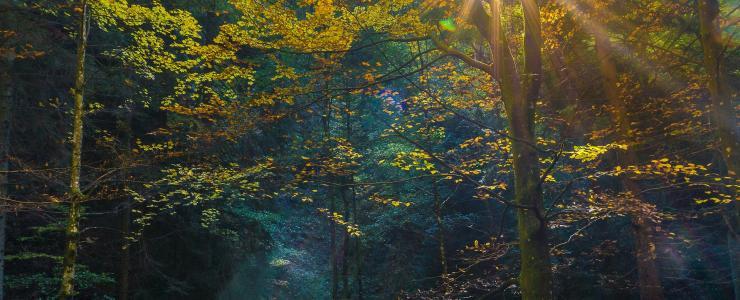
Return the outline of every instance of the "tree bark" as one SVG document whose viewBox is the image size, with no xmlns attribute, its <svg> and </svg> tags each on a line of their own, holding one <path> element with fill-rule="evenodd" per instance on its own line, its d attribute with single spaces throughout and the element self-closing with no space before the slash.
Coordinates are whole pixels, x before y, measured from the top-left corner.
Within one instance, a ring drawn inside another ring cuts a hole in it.
<svg viewBox="0 0 740 300">
<path fill-rule="evenodd" d="M 337 251 L 336 223 L 333 219 L 329 219 L 330 235 L 330 251 L 331 273 L 331 298 L 335 300 L 338 299 L 339 285 L 339 275 Z M 330 128 L 331 112 L 331 99 L 327 97 L 324 101 L 324 115 L 322 116 L 323 134 L 323 140 L 328 146 L 331 136 Z M 330 205 L 329 210 L 332 217 L 336 210 L 336 201 L 335 196 L 330 193 L 328 196 L 330 199 Z M 328 147 L 322 150 L 328 159 L 330 152 Z M 329 176 L 329 181 L 333 180 L 334 175 L 328 174 L 326 175 Z M 328 85 L 328 79 L 325 84 L 325 89 Z"/>
<path fill-rule="evenodd" d="M 539 97 L 542 70 L 541 61 L 541 38 L 539 12 L 536 0 L 521 0 L 525 16 L 525 73 L 522 77 L 516 69 L 513 57 L 509 49 L 507 38 L 502 29 L 501 6 L 500 0 L 491 0 L 490 4 L 492 12 L 490 45 L 493 45 L 495 76 L 500 86 L 511 133 L 515 192 L 515 203 L 523 207 L 517 209 L 521 267 L 519 280 L 522 291 L 522 299 L 552 299 L 552 278 L 546 222 L 544 218 L 542 191 L 540 183 L 540 169 L 534 129 L 534 115 L 536 102 Z"/>
<path fill-rule="evenodd" d="M 723 61 L 723 54 L 725 46 L 722 40 L 722 33 L 720 27 L 720 12 L 718 0 L 698 0 L 697 4 L 700 26 L 700 33 L 703 50 L 703 59 L 712 106 L 712 117 L 715 124 L 719 147 L 726 165 L 727 173 L 730 177 L 737 178 L 740 159 L 738 152 L 740 140 L 737 123 L 733 91 L 728 81 L 726 67 Z M 733 201 L 733 207 L 727 212 L 728 230 L 727 239 L 735 298 L 740 300 L 740 238 L 738 234 L 740 229 L 740 205 L 737 201 Z"/>
<path fill-rule="evenodd" d="M 80 0 L 80 7 L 82 11 L 77 34 L 77 49 L 75 81 L 73 90 L 74 106 L 72 148 L 69 189 L 70 205 L 68 215 L 68 223 L 65 231 L 66 235 L 66 246 L 62 266 L 62 278 L 58 299 L 66 299 L 74 296 L 74 278 L 79 239 L 79 224 L 81 212 L 81 203 L 84 197 L 80 188 L 81 158 L 83 131 L 83 109 L 85 81 L 85 55 L 89 22 L 87 0 Z"/>
<path fill-rule="evenodd" d="M 445 45 L 437 39 L 432 39 L 438 48 L 491 75 L 500 88 L 511 136 L 514 176 L 515 201 L 517 207 L 519 243 L 521 259 L 521 267 L 519 279 L 523 299 L 552 299 L 552 274 L 547 233 L 547 224 L 544 214 L 542 188 L 540 182 L 540 168 L 535 136 L 534 121 L 535 107 L 539 97 L 542 74 L 542 41 L 539 10 L 536 0 L 521 0 L 525 18 L 525 69 L 523 74 L 518 73 L 514 58 L 509 48 L 506 34 L 502 28 L 502 15 L 501 0 L 489 0 L 491 14 L 490 18 L 480 1 L 474 1 L 468 18 L 488 41 L 493 58 L 493 65 L 483 63 Z"/>
</svg>

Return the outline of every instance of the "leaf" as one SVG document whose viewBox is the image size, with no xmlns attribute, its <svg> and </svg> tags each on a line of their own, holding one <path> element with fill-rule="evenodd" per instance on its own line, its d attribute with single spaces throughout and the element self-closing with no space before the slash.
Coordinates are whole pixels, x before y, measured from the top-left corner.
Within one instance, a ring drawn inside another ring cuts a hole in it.
<svg viewBox="0 0 740 300">
<path fill-rule="evenodd" d="M 439 21 L 439 24 L 442 29 L 446 31 L 453 32 L 457 31 L 456 30 L 456 27 L 453 19 L 451 18 L 446 18 L 448 19 L 443 19 Z"/>
</svg>

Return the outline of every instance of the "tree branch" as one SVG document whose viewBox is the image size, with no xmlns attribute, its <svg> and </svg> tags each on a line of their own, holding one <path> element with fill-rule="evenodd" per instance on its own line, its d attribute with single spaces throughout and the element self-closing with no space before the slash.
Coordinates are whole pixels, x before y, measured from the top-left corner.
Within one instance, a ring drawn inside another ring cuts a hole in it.
<svg viewBox="0 0 740 300">
<path fill-rule="evenodd" d="M 437 37 L 432 37 L 432 40 L 435 46 L 441 51 L 451 56 L 458 58 L 466 63 L 471 66 L 481 70 L 492 76 L 493 76 L 493 64 L 487 64 L 481 61 L 475 59 L 454 48 L 453 48 L 446 44 Z"/>
</svg>

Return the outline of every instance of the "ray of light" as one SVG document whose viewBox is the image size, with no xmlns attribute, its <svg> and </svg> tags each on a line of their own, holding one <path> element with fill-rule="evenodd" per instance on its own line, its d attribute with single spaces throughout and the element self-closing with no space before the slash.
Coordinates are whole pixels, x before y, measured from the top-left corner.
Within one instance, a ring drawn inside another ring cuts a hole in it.
<svg viewBox="0 0 740 300">
<path fill-rule="evenodd" d="M 660 70 L 648 60 L 641 57 L 637 51 L 634 51 L 627 46 L 621 43 L 611 42 L 611 49 L 614 54 L 618 55 L 624 61 L 630 64 L 631 67 L 638 72 L 648 76 L 655 73 L 655 77 L 657 86 L 666 91 L 674 90 L 682 85 L 681 83 L 672 79 L 668 80 L 662 76 L 656 74 L 655 70 Z M 592 18 L 588 17 L 588 13 L 583 11 L 573 0 L 556 0 L 556 2 L 568 10 L 587 32 L 597 39 L 603 39 L 611 41 L 609 37 L 609 33 L 606 27 L 592 20 Z M 610 12 L 602 12 L 609 16 Z"/>
<path fill-rule="evenodd" d="M 465 1 L 461 7 L 460 16 L 462 19 L 467 19 L 472 9 L 474 1 L 481 1 L 479 0 L 465 0 Z"/>
</svg>

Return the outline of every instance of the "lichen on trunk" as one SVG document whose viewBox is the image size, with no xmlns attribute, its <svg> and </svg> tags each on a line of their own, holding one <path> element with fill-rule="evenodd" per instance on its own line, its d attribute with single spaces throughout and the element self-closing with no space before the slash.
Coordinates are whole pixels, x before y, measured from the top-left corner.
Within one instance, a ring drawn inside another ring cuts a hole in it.
<svg viewBox="0 0 740 300">
<path fill-rule="evenodd" d="M 74 278 L 80 231 L 79 226 L 81 214 L 81 202 L 85 199 L 80 187 L 81 160 L 83 129 L 83 111 L 85 80 L 85 54 L 87 46 L 87 39 L 89 20 L 87 0 L 81 0 L 79 4 L 82 12 L 80 17 L 79 28 L 77 34 L 77 50 L 75 80 L 73 91 L 74 104 L 72 144 L 72 149 L 70 169 L 69 198 L 70 205 L 68 210 L 67 225 L 65 230 L 66 244 L 62 265 L 62 279 L 58 299 L 66 299 L 74 296 Z"/>
</svg>

